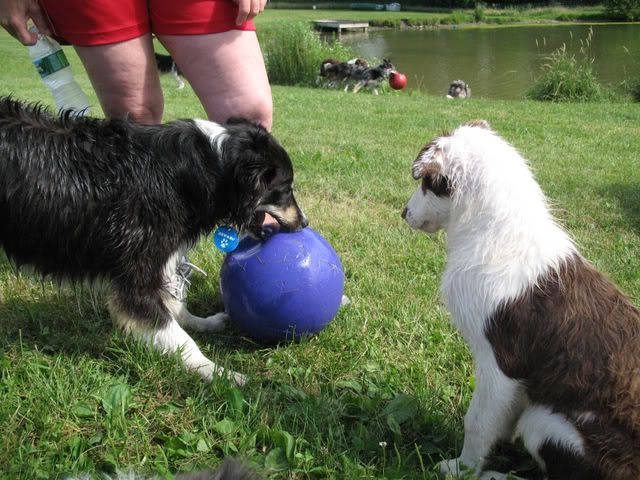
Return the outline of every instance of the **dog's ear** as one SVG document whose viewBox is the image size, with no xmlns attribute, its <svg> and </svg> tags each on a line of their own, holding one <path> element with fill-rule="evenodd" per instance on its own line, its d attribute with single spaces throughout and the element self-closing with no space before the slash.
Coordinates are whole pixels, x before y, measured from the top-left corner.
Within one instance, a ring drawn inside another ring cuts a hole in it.
<svg viewBox="0 0 640 480">
<path fill-rule="evenodd" d="M 473 127 L 477 127 L 482 128 L 487 130 L 491 130 L 491 128 L 489 124 L 486 120 L 480 119 L 476 120 L 475 120 L 464 123 L 463 126 Z"/>
<path fill-rule="evenodd" d="M 438 174 L 442 171 L 443 157 L 443 149 L 433 144 L 429 144 L 423 148 L 413 163 L 412 170 L 413 178 L 417 180 L 428 175 Z"/>
</svg>

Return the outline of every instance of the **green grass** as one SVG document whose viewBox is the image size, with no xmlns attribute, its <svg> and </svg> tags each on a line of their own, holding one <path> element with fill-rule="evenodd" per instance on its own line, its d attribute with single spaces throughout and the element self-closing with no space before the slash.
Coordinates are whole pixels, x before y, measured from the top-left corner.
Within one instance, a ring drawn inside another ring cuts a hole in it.
<svg viewBox="0 0 640 480">
<path fill-rule="evenodd" d="M 288 20 L 310 21 L 324 19 L 333 19 L 369 21 L 372 26 L 389 27 L 399 27 L 401 23 L 412 26 L 430 26 L 473 23 L 477 18 L 476 9 L 431 9 L 427 11 L 402 11 L 398 12 L 376 11 L 361 11 L 341 9 L 325 8 L 320 3 L 316 10 L 311 9 L 312 4 L 300 5 L 300 8 L 277 8 L 277 2 L 255 19 L 259 27 L 270 23 Z M 505 9 L 483 8 L 481 24 L 549 23 L 554 22 L 585 22 L 602 21 L 608 19 L 603 6 L 582 6 L 578 7 L 503 8 Z"/>
<path fill-rule="evenodd" d="M 230 333 L 194 336 L 208 357 L 249 375 L 251 382 L 240 390 L 219 379 L 208 385 L 181 368 L 179 361 L 148 350 L 113 330 L 99 293 L 58 287 L 25 274 L 16 277 L 6 260 L 0 264 L 0 477 L 15 479 L 61 478 L 68 472 L 107 471 L 134 466 L 138 471 L 164 473 L 217 465 L 226 455 L 241 455 L 273 479 L 339 478 L 432 479 L 434 462 L 459 452 L 463 433 L 462 418 L 474 389 L 471 356 L 438 299 L 438 284 L 445 262 L 444 235 L 429 237 L 408 230 L 399 213 L 416 186 L 409 168 L 419 149 L 437 133 L 471 119 L 484 118 L 527 157 L 561 221 L 575 237 L 583 253 L 636 300 L 640 301 L 640 109 L 633 103 L 552 104 L 543 102 L 470 100 L 461 103 L 406 92 L 377 96 L 321 89 L 274 86 L 274 133 L 289 152 L 295 165 L 297 197 L 314 227 L 332 243 L 342 260 L 346 274 L 346 291 L 352 301 L 319 336 L 296 344 L 267 349 Z M 0 34 L 0 54 L 3 59 L 0 94 L 53 103 L 28 60 L 26 50 L 5 34 Z M 209 272 L 209 276 L 195 278 L 189 297 L 190 308 L 199 315 L 215 310 L 219 300 L 217 272 L 223 257 L 203 238 L 191 259 Z M 191 89 L 177 90 L 171 77 L 162 77 L 166 95 L 165 120 L 204 115 Z M 66 49 L 79 80 L 96 106 L 96 99 L 73 51 Z M 519 472 L 530 477 L 530 461 L 521 455 L 515 464 Z"/>
</svg>

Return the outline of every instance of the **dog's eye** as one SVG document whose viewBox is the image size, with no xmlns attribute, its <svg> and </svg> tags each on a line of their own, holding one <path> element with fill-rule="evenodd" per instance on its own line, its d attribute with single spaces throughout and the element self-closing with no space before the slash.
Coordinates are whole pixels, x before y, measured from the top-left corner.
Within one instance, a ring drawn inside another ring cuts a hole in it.
<svg viewBox="0 0 640 480">
<path fill-rule="evenodd" d="M 428 191 L 432 191 L 435 195 L 440 196 L 451 196 L 451 188 L 449 182 L 447 178 L 441 175 L 427 175 L 423 177 L 421 187 L 424 194 Z"/>
</svg>

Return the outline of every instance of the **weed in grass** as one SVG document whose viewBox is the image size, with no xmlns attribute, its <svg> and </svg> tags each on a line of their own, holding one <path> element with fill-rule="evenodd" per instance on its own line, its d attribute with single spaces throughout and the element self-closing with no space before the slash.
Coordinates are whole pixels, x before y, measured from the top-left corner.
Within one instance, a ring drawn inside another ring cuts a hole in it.
<svg viewBox="0 0 640 480">
<path fill-rule="evenodd" d="M 307 22 L 275 22 L 262 28 L 260 32 L 260 39 L 270 82 L 274 84 L 311 86 L 315 85 L 321 62 L 328 58 L 335 58 L 345 61 L 356 56 L 341 43 L 337 39 L 330 43 L 321 39 L 318 33 L 312 30 Z"/>
<path fill-rule="evenodd" d="M 596 78 L 593 69 L 593 58 L 588 55 L 594 31 L 590 29 L 586 40 L 581 43 L 580 54 L 578 58 L 568 52 L 565 44 L 552 53 L 547 62 L 542 66 L 543 74 L 527 92 L 526 97 L 535 100 L 558 102 L 580 102 L 599 101 L 605 98 L 605 91 Z"/>
</svg>

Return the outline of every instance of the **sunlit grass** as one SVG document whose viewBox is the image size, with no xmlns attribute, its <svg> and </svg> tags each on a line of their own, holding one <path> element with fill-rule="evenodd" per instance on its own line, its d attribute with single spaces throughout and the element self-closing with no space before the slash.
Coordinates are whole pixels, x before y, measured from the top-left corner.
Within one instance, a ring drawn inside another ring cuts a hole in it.
<svg viewBox="0 0 640 480">
<path fill-rule="evenodd" d="M 430 237 L 410 231 L 399 214 L 415 187 L 409 168 L 420 148 L 435 135 L 471 119 L 484 118 L 528 158 L 560 221 L 576 239 L 584 254 L 631 295 L 637 305 L 640 301 L 640 111 L 634 103 L 553 104 L 544 102 L 471 100 L 459 102 L 407 92 L 379 96 L 346 94 L 341 91 L 274 86 L 274 134 L 290 153 L 295 167 L 297 197 L 315 229 L 331 242 L 343 261 L 347 293 L 352 301 L 320 335 L 300 343 L 267 348 L 228 332 L 193 336 L 208 357 L 250 376 L 250 383 L 241 390 L 219 379 L 208 385 L 181 368 L 179 360 L 153 352 L 113 330 L 105 308 L 86 291 L 76 292 L 24 275 L 17 277 L 7 262 L 0 263 L 0 477 L 15 479 L 58 478 L 69 472 L 108 472 L 131 467 L 146 473 L 176 472 L 217 465 L 227 455 L 244 457 L 271 478 L 435 479 L 434 463 L 459 451 L 463 431 L 462 418 L 474 387 L 470 353 L 451 325 L 438 297 L 439 279 L 445 264 L 445 235 Z M 53 105 L 20 44 L 0 33 L 0 50 L 5 68 L 0 74 L 0 93 Z M 207 238 L 202 240 L 190 258 L 210 274 L 194 278 L 188 304 L 195 313 L 205 314 L 219 308 L 218 270 L 223 259 Z M 165 119 L 203 116 L 202 108 L 189 87 L 178 91 L 172 78 L 162 77 L 166 100 Z M 73 51 L 66 49 L 79 80 L 96 106 L 97 102 Z M 514 466 L 528 478 L 533 478 L 529 460 L 521 457 Z"/>
</svg>

